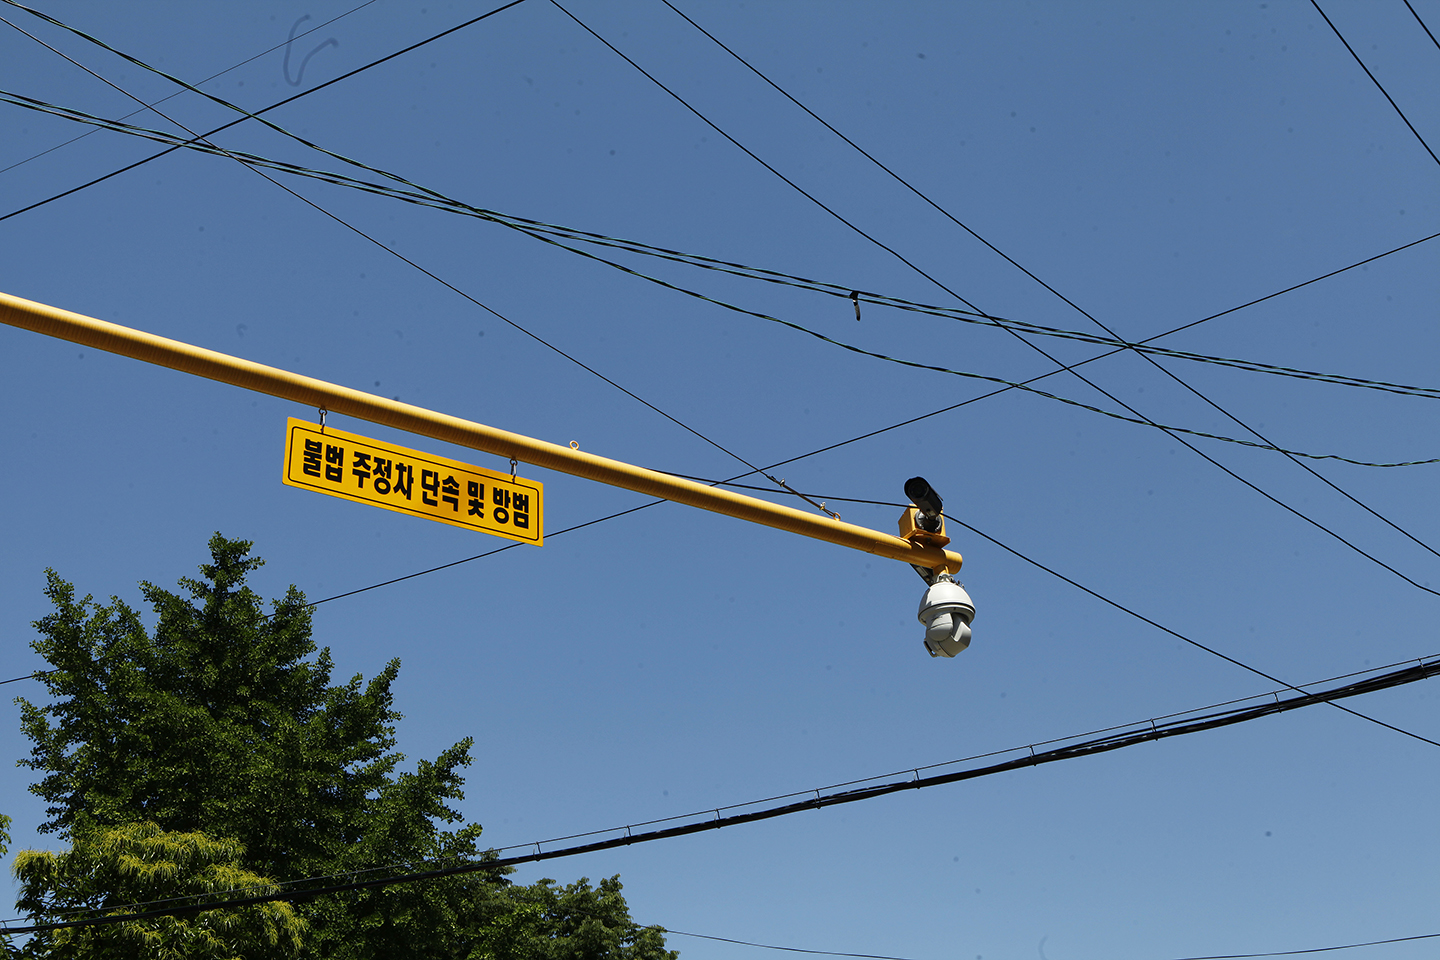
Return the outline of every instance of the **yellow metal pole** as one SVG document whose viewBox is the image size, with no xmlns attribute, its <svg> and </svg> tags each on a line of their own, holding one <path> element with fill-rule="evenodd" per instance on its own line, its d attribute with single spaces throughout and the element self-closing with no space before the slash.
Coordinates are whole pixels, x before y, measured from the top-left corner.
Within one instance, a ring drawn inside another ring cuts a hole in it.
<svg viewBox="0 0 1440 960">
<path fill-rule="evenodd" d="M 419 435 L 768 526 L 931 569 L 958 572 L 963 559 L 959 554 L 847 523 L 421 408 L 28 300 L 0 292 L 0 322 L 83 345 L 285 399 Z"/>
</svg>

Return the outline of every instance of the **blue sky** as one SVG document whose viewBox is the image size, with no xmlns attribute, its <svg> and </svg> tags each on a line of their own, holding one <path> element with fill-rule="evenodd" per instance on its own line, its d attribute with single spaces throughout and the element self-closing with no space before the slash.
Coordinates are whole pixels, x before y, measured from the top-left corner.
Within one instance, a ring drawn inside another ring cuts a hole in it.
<svg viewBox="0 0 1440 960">
<path fill-rule="evenodd" d="M 923 474 L 944 496 L 952 533 L 977 610 L 972 647 L 953 661 L 926 657 L 915 612 L 924 584 L 904 565 L 669 503 L 557 537 L 559 530 L 644 503 L 639 495 L 521 465 L 545 485 L 547 541 L 319 606 L 315 630 L 345 678 L 401 656 L 399 744 L 413 762 L 475 736 L 464 812 L 497 848 L 723 807 L 1140 722 L 1278 687 L 1108 604 L 1016 555 L 1288 684 L 1303 684 L 1440 652 L 1438 464 L 1384 468 L 1306 459 L 1124 421 L 1013 389 L 775 469 L 856 524 L 892 531 L 899 503 L 904 479 Z M 565 8 L 708 120 L 711 126 L 547 0 L 531 0 L 265 115 L 314 143 L 476 207 L 928 305 L 1138 342 L 1435 234 L 1440 167 L 1310 3 L 693 3 L 675 6 L 925 196 L 910 192 L 660 1 L 563 0 Z M 1107 351 L 1088 342 L 1029 336 L 1049 357 L 1004 330 L 870 302 L 857 323 L 849 300 L 613 250 L 589 251 L 747 313 L 688 296 L 498 225 L 294 176 L 273 175 L 351 230 L 231 159 L 182 150 L 0 223 L 0 291 L 631 463 L 714 480 L 749 469 L 535 339 L 545 341 L 755 465 L 772 465 L 993 392 L 995 383 L 865 357 L 751 314 L 775 317 L 876 354 L 1005 381 L 1023 381 Z M 1437 933 L 1436 747 L 1322 705 L 1181 739 L 522 869 L 518 879 L 621 876 L 635 917 L 681 931 L 795 947 L 916 958 L 1164 958 L 1286 950 Z M 263 595 L 297 584 L 314 601 L 482 553 L 503 540 L 281 485 L 285 420 L 314 410 L 5 327 L 0 440 L 9 462 L 0 530 L 0 629 L 8 678 L 43 666 L 29 647 L 48 566 L 86 592 L 141 603 L 136 583 L 191 576 L 213 531 L 256 541 Z M 173 75 L 254 112 L 490 10 L 470 3 L 137 3 L 47 3 L 44 11 Z M 1128 417 L 1315 454 L 1386 463 L 1440 458 L 1434 400 L 1196 362 L 1120 353 L 1035 386 Z M 1173 350 L 1419 387 L 1439 387 L 1435 240 L 1154 341 Z M 0 217 L 158 152 L 154 143 L 61 118 L 5 103 L 0 141 Z M 1440 30 L 1434 0 L 1328 1 L 1323 10 L 1432 149 L 1440 146 L 1440 51 L 1415 17 Z M 135 101 L 0 23 L 0 89 L 108 119 L 135 111 Z M 147 103 L 180 88 L 12 6 L 1 14 Z M 1424 681 L 1347 702 L 1383 722 L 1440 741 L 1434 687 Z M 375 180 L 250 120 L 215 137 L 222 148 Z M 216 128 L 236 114 L 186 91 L 128 122 L 168 132 Z M 17 769 L 0 796 L 21 847 L 36 844 L 44 810 Z M 335 416 L 333 426 L 496 470 L 502 459 Z M 769 951 L 676 935 L 670 945 L 704 960 L 767 956 Z M 28 752 L 13 705 L 0 742 L 16 760 Z M 1428 958 L 1425 940 L 1352 955 Z M 358 229 L 473 298 L 472 302 L 356 233 Z"/>
</svg>

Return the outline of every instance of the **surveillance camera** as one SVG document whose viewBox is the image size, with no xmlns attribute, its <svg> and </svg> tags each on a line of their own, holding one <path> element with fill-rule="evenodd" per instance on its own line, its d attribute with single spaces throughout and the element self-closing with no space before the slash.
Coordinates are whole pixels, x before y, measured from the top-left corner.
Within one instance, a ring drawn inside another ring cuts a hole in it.
<svg viewBox="0 0 1440 960">
<path fill-rule="evenodd" d="M 974 604 L 967 592 L 947 574 L 942 574 L 928 587 L 920 603 L 918 618 L 926 627 L 924 645 L 931 656 L 953 657 L 968 647 L 971 639 L 971 623 L 975 615 Z"/>
<path fill-rule="evenodd" d="M 904 493 L 918 509 L 917 523 L 921 528 L 933 532 L 941 530 L 940 516 L 943 510 L 943 502 L 940 496 L 923 477 L 913 477 L 904 483 Z"/>
</svg>

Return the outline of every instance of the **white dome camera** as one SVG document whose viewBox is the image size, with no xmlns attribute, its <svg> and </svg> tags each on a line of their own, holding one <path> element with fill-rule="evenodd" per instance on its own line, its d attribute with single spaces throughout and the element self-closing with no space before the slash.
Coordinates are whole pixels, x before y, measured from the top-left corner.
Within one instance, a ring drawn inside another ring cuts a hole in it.
<svg viewBox="0 0 1440 960">
<path fill-rule="evenodd" d="M 975 615 L 975 607 L 968 593 L 947 574 L 942 574 L 928 587 L 920 603 L 918 618 L 926 627 L 924 645 L 932 657 L 953 657 L 968 647 L 971 639 L 971 623 Z"/>
</svg>

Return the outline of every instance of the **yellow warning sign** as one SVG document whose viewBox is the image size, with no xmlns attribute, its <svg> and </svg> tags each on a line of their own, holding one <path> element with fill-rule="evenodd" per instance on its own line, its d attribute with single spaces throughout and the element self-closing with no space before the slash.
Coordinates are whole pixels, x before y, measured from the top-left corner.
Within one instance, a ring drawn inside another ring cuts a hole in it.
<svg viewBox="0 0 1440 960">
<path fill-rule="evenodd" d="M 543 484 L 364 437 L 292 418 L 288 420 L 283 480 L 285 484 L 536 545 L 543 544 Z"/>
</svg>

